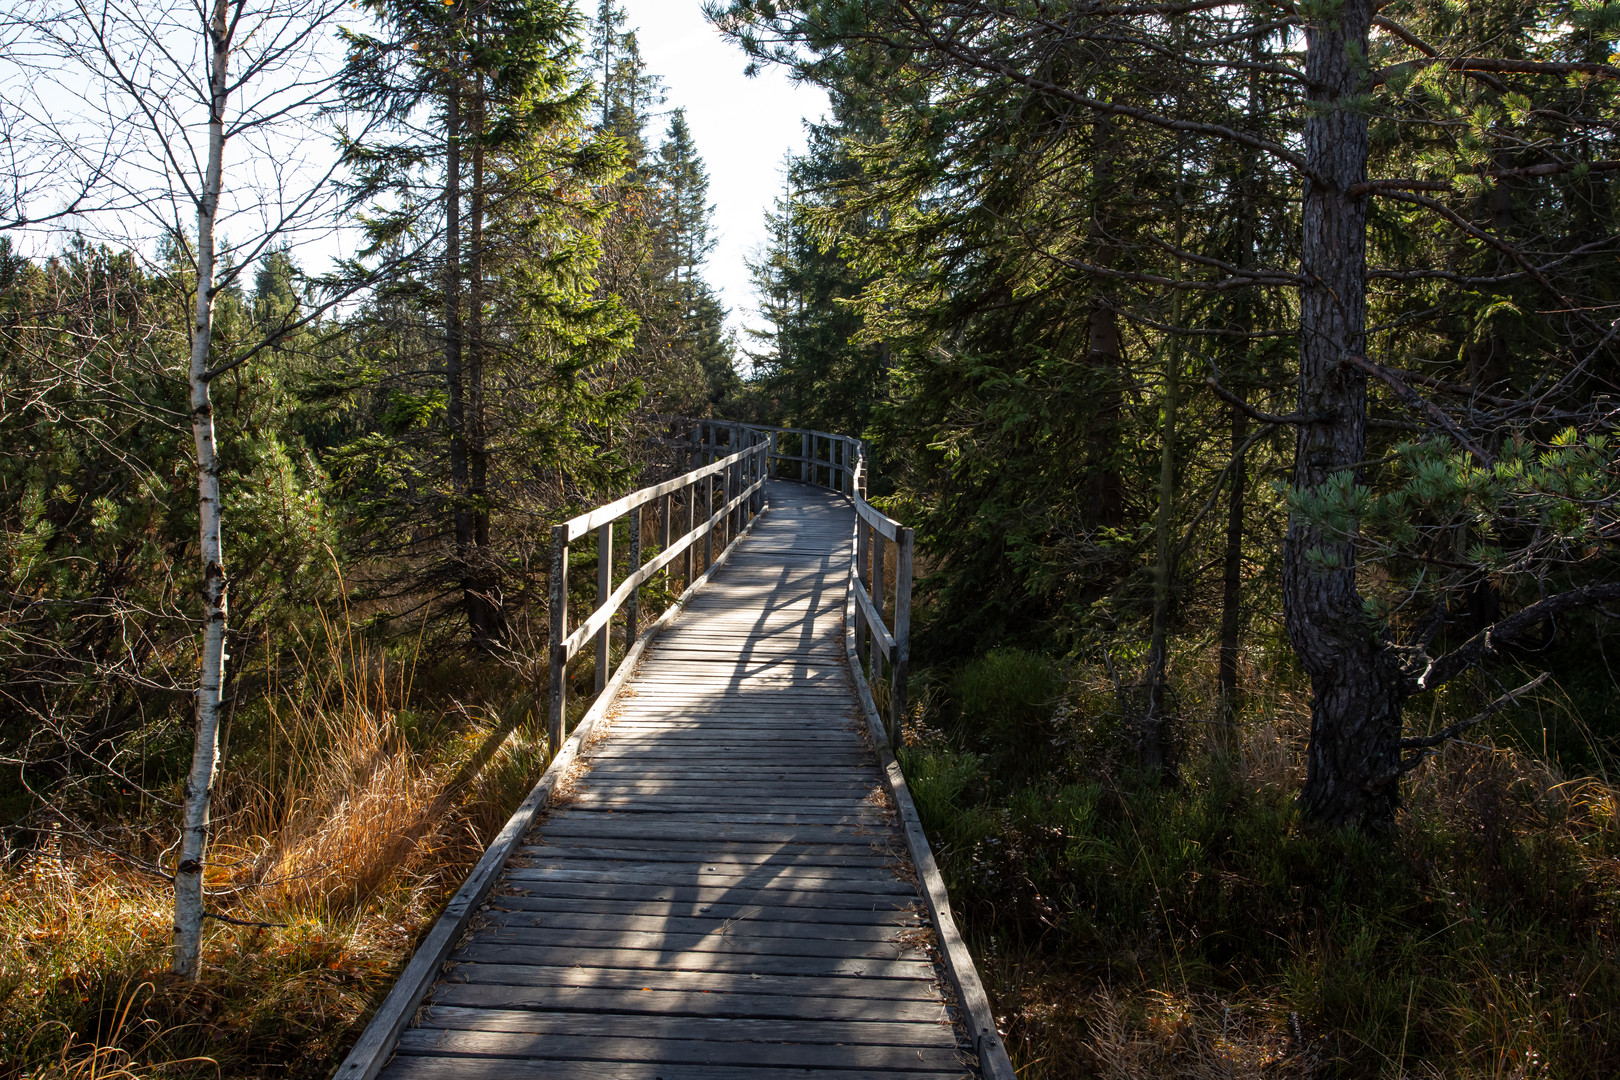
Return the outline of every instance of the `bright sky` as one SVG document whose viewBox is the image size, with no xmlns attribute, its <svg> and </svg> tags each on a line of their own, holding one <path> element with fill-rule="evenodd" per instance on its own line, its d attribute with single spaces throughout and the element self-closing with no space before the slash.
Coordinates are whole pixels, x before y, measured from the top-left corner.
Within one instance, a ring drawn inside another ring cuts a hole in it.
<svg viewBox="0 0 1620 1080">
<path fill-rule="evenodd" d="M 718 242 L 705 273 L 708 281 L 720 292 L 734 328 L 753 321 L 756 307 L 746 262 L 766 241 L 764 215 L 783 188 L 783 156 L 805 148 L 804 119 L 820 120 L 828 103 L 821 89 L 792 83 L 779 68 L 766 67 L 755 78 L 745 78 L 746 57 L 703 18 L 700 0 L 621 0 L 629 27 L 635 27 L 649 70 L 663 79 L 668 93 L 665 109 L 684 107 L 698 150 L 708 167 Z"/>
<path fill-rule="evenodd" d="M 700 0 L 622 0 L 627 26 L 636 28 L 648 67 L 667 87 L 665 111 L 684 106 L 698 149 L 709 168 L 717 244 L 705 272 L 730 312 L 729 325 L 757 324 L 757 307 L 745 261 L 759 252 L 766 240 L 764 215 L 782 191 L 784 157 L 805 147 L 804 120 L 821 118 L 828 102 L 821 89 L 793 84 L 778 67 L 765 67 L 756 78 L 745 78 L 746 57 L 703 18 Z M 267 153 L 249 140 L 233 142 L 226 194 L 289 189 L 284 170 L 316 177 L 330 161 L 331 146 L 324 132 L 312 133 L 296 152 Z M 54 124 L 88 124 L 91 131 L 107 124 L 95 100 L 49 102 L 40 94 L 69 95 L 84 91 L 82 73 L 64 72 L 62 79 L 28 91 L 30 71 L 6 61 L 0 49 L 0 89 L 9 105 L 27 98 Z M 333 250 L 352 246 L 352 234 L 323 225 L 322 229 L 294 237 L 297 258 L 307 269 L 319 272 Z M 138 221 L 125 212 L 61 223 L 137 243 L 161 231 L 162 222 Z M 223 236 L 232 239 L 256 236 L 258 222 L 230 216 L 222 222 Z M 147 7 L 175 10 L 182 23 L 193 8 L 186 0 L 152 0 Z M 287 0 L 283 6 L 343 9 L 339 0 Z M 39 247 L 54 247 L 60 238 L 47 226 L 30 239 Z M 258 198 L 248 197 L 244 205 L 227 208 L 250 217 L 263 209 Z M 64 200 L 42 194 L 28 208 L 36 214 Z M 57 163 L 34 160 L 38 180 L 47 182 Z M 650 125 L 649 138 L 656 144 L 667 124 L 667 114 Z M 131 158 L 121 162 L 120 175 L 127 186 L 138 179 L 123 175 L 138 164 Z M 250 177 L 254 160 L 276 175 Z M 172 200 L 142 198 L 134 204 L 168 206 Z M 322 40 L 328 63 L 338 62 L 331 42 Z M 177 115 L 174 130 L 201 129 Z M 595 13 L 593 0 L 577 0 L 586 16 Z M 168 101 L 177 111 L 185 105 L 184 95 Z M 182 40 L 196 46 L 194 32 Z"/>
</svg>

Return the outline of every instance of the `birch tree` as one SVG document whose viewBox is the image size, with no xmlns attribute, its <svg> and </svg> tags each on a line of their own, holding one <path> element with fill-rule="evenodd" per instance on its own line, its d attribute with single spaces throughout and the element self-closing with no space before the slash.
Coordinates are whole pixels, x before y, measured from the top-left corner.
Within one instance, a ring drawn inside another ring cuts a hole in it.
<svg viewBox="0 0 1620 1080">
<path fill-rule="evenodd" d="M 291 316 L 267 337 L 223 355 L 212 323 L 216 298 L 264 255 L 330 233 L 334 155 L 320 125 L 333 88 L 329 38 L 340 0 L 226 0 L 165 4 L 44 0 L 18 8 L 6 25 L 12 48 L 1 70 L 10 126 L 69 166 L 56 181 L 15 187 L 10 228 L 46 237 L 53 228 L 69 228 L 118 243 L 181 253 L 190 266 L 190 337 L 185 369 L 197 483 L 200 576 L 194 742 L 174 866 L 174 973 L 197 977 L 203 931 L 210 803 L 217 774 L 221 699 L 226 682 L 229 580 L 212 381 L 271 346 L 280 335 L 323 314 L 328 305 L 315 305 Z"/>
</svg>

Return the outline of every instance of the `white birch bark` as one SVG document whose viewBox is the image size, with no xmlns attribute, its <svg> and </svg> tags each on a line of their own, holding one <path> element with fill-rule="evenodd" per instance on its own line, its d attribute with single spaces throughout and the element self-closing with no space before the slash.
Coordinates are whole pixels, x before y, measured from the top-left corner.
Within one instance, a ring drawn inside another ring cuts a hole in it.
<svg viewBox="0 0 1620 1080">
<path fill-rule="evenodd" d="M 217 764 L 220 703 L 224 677 L 228 581 L 224 570 L 219 473 L 209 379 L 215 275 L 215 225 L 223 182 L 224 116 L 228 92 L 227 69 L 230 56 L 229 0 L 215 0 L 209 29 L 210 103 L 206 173 L 197 208 L 196 304 L 189 367 L 190 405 L 196 455 L 204 622 L 201 667 L 195 701 L 196 729 L 192 763 L 185 783 L 181 847 L 174 877 L 175 897 L 173 973 L 193 979 L 198 973 L 204 914 L 203 886 L 210 804 Z"/>
</svg>

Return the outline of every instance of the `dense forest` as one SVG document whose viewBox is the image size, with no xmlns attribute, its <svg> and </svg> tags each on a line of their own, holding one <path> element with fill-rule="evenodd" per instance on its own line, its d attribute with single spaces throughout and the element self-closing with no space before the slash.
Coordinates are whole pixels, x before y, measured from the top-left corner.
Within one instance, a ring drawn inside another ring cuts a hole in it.
<svg viewBox="0 0 1620 1080">
<path fill-rule="evenodd" d="M 551 526 L 679 468 L 662 439 L 671 415 L 813 428 L 866 440 L 873 503 L 917 531 L 911 693 L 899 756 L 1022 1077 L 1610 1077 L 1620 1071 L 1620 644 L 1620 5 L 1602 0 L 1213 2 L 716 0 L 704 12 L 750 70 L 779 69 L 826 92 L 751 265 L 760 318 L 739 342 L 707 274 L 717 223 L 704 157 L 619 7 L 555 0 L 218 0 L 205 8 L 119 13 L 20 1 L 6 17 L 5 192 L 0 204 L 0 1076 L 329 1075 L 450 893 L 544 766 Z M 352 238 L 328 268 L 303 263 L 300 244 L 322 231 Z M 325 141 L 332 165 L 295 170 L 296 139 Z M 106 124 L 71 125 L 62 95 L 108 110 Z"/>
</svg>

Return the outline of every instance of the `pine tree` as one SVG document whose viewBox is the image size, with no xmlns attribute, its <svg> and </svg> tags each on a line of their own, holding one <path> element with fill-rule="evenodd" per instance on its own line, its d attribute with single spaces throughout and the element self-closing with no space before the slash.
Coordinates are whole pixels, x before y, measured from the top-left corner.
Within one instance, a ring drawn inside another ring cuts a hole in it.
<svg viewBox="0 0 1620 1080">
<path fill-rule="evenodd" d="M 711 412 L 737 397 L 742 381 L 735 369 L 735 341 L 724 329 L 726 313 L 701 272 L 717 241 L 711 232 L 715 207 L 708 202 L 709 174 L 693 140 L 684 110 L 676 109 L 672 114 L 664 140 L 660 146 L 657 173 L 660 186 L 660 235 L 669 277 L 666 284 L 677 313 L 673 363 L 696 374 L 706 388 L 703 399 Z"/>
<path fill-rule="evenodd" d="M 360 209 L 371 242 L 367 257 L 396 259 L 402 273 L 374 308 L 382 365 L 391 372 L 387 396 L 375 403 L 384 431 L 362 437 L 342 455 L 347 475 L 370 499 L 369 535 L 379 550 L 408 548 L 420 555 L 439 548 L 425 581 L 396 583 L 399 593 L 452 581 L 474 645 L 496 648 L 508 632 L 507 552 L 491 531 L 498 508 L 531 495 L 512 470 L 551 474 L 551 505 L 564 503 L 578 482 L 590 491 L 607 475 L 585 443 L 611 440 L 612 415 L 633 407 L 637 383 L 603 386 L 596 372 L 611 368 L 624 343 L 629 321 L 612 298 L 595 299 L 596 233 L 604 210 L 589 194 L 622 171 L 622 154 L 613 140 L 591 139 L 585 128 L 592 88 L 577 79 L 581 27 L 567 2 L 434 5 L 416 0 L 375 0 L 386 36 L 350 35 L 348 73 L 351 102 L 390 122 L 391 139 L 346 145 L 346 161 L 354 172 L 351 205 Z M 497 432 L 491 417 L 513 410 L 512 396 L 533 405 L 532 443 Z M 527 354 L 509 347 L 515 339 L 529 342 Z M 575 425 L 588 435 L 564 436 Z"/>
</svg>

